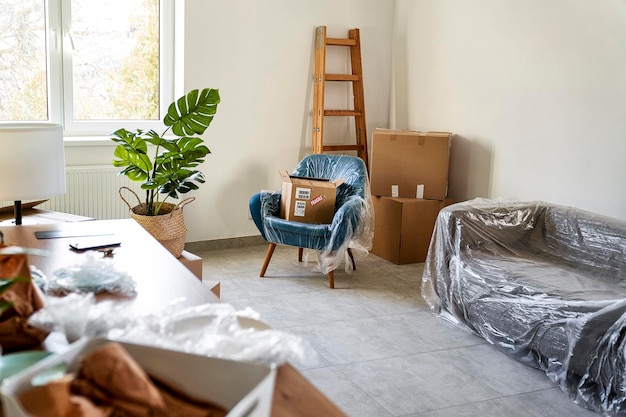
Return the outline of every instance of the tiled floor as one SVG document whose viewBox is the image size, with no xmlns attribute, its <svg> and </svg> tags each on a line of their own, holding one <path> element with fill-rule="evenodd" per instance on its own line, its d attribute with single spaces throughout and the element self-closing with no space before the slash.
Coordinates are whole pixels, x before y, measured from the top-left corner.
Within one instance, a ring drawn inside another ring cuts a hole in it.
<svg viewBox="0 0 626 417">
<path fill-rule="evenodd" d="M 423 264 L 395 265 L 373 255 L 356 256 L 357 270 L 349 274 L 342 270 L 335 272 L 335 290 L 329 289 L 326 276 L 314 271 L 314 253 L 309 264 L 297 263 L 297 248 L 277 247 L 264 279 L 258 277 L 266 249 L 266 245 L 196 252 L 202 258 L 204 279 L 221 281 L 221 299 L 239 308 L 252 307 L 273 327 L 305 338 L 317 352 L 317 358 L 299 367 L 302 373 L 343 410 L 347 415 L 357 417 L 390 417 L 505 416 L 524 417 L 591 416 L 597 415 L 576 405 L 540 371 L 529 368 L 507 357 L 482 340 L 432 315 L 420 294 L 420 284 Z"/>
</svg>

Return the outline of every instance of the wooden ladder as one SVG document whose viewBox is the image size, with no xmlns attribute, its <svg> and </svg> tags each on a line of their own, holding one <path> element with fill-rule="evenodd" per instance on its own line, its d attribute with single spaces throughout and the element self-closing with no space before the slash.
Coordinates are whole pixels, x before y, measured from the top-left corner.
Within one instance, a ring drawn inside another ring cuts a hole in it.
<svg viewBox="0 0 626 417">
<path fill-rule="evenodd" d="M 366 126 L 360 41 L 360 33 L 358 28 L 349 29 L 347 39 L 326 37 L 326 26 L 319 26 L 316 30 L 315 53 L 314 86 L 312 153 L 317 154 L 336 151 L 356 151 L 358 156 L 368 165 Z M 324 116 L 350 116 L 355 118 L 355 129 L 356 143 L 352 145 L 324 145 L 323 141 L 324 131 Z M 326 81 L 352 82 L 353 110 L 330 110 L 324 108 L 325 86 Z M 326 49 L 328 45 L 350 47 L 351 74 L 326 74 Z"/>
</svg>

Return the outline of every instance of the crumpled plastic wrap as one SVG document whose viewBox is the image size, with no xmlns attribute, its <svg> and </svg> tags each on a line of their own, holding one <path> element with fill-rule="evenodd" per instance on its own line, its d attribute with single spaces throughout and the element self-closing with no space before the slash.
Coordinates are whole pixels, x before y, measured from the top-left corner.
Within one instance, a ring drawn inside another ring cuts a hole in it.
<svg viewBox="0 0 626 417">
<path fill-rule="evenodd" d="M 209 356 L 242 361 L 279 365 L 288 361 L 304 366 L 316 363 L 317 353 L 304 339 L 286 332 L 273 329 L 260 319 L 259 315 L 249 307 L 243 310 L 237 310 L 231 305 L 224 303 L 211 303 L 182 309 L 174 308 L 162 315 L 144 317 L 133 325 L 109 332 L 109 337 L 118 340 L 143 344 L 148 339 L 152 345 L 168 349 Z"/>
<path fill-rule="evenodd" d="M 111 328 L 118 326 L 126 326 L 129 322 L 129 318 L 123 313 L 125 301 L 105 300 L 97 303 L 93 293 L 71 293 L 64 296 L 46 296 L 44 308 L 30 317 L 29 322 L 32 326 L 51 332 L 56 332 L 65 334 L 67 340 L 71 343 L 83 337 L 92 337 L 104 334 Z"/>
<path fill-rule="evenodd" d="M 626 415 L 626 222 L 577 209 L 543 202 L 524 202 L 477 199 L 449 206 L 440 212 L 434 230 L 422 280 L 422 294 L 432 310 L 444 318 L 482 337 L 510 356 L 528 365 L 542 369 L 555 382 L 578 404 L 607 416 Z"/>
<path fill-rule="evenodd" d="M 250 362 L 279 365 L 287 361 L 304 366 L 316 363 L 317 353 L 303 338 L 281 331 L 273 329 L 260 319 L 260 315 L 250 308 L 238 310 L 228 303 L 212 303 L 186 307 L 183 299 L 175 300 L 157 314 L 131 315 L 125 301 L 107 300 L 96 302 L 93 294 L 73 294 L 63 297 L 48 297 L 45 308 L 32 315 L 28 323 L 37 328 L 64 333 L 70 342 L 83 338 L 101 337 L 220 358 Z"/>
<path fill-rule="evenodd" d="M 132 277 L 128 273 L 117 266 L 112 258 L 106 257 L 97 251 L 88 251 L 80 255 L 76 263 L 55 270 L 50 277 L 37 277 L 37 281 L 46 293 L 60 294 L 73 293 L 100 293 L 105 292 L 127 296 L 134 296 L 136 284 Z M 37 274 L 36 270 L 31 270 Z"/>
<path fill-rule="evenodd" d="M 339 186 L 337 190 L 334 216 L 331 224 L 312 224 L 288 221 L 279 217 L 281 192 L 265 190 L 251 197 L 251 213 L 255 223 L 266 240 L 273 243 L 293 246 L 310 249 L 317 251 L 317 269 L 324 274 L 336 269 L 345 261 L 346 272 L 350 272 L 352 264 L 347 261 L 347 248 L 366 254 L 372 248 L 374 225 L 374 215 L 369 180 L 365 166 L 359 158 L 345 155 L 323 154 L 314 154 L 306 157 L 296 166 L 291 175 L 332 180 L 343 179 L 344 183 Z M 258 205 L 256 209 L 252 207 Z"/>
</svg>

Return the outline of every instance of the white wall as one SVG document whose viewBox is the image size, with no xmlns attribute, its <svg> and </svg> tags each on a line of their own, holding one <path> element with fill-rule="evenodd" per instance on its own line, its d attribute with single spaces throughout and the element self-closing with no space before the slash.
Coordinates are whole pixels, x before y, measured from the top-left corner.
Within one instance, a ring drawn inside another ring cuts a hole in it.
<svg viewBox="0 0 626 417">
<path fill-rule="evenodd" d="M 256 235 L 258 231 L 248 216 L 248 201 L 252 194 L 263 189 L 277 189 L 280 185 L 278 169 L 291 170 L 305 154 L 310 153 L 311 141 L 312 79 L 314 61 L 314 33 L 317 25 L 326 25 L 329 37 L 347 37 L 348 28 L 359 27 L 361 34 L 368 132 L 387 123 L 390 87 L 393 2 L 386 0 L 187 0 L 185 4 L 184 90 L 207 87 L 219 88 L 222 100 L 212 124 L 204 135 L 212 154 L 201 168 L 208 180 L 195 195 L 197 200 L 184 208 L 189 232 L 187 240 L 191 242 L 223 238 Z M 330 66 L 347 67 L 348 57 L 345 51 L 330 51 Z M 329 91 L 329 104 L 349 98 L 345 91 Z M 328 124 L 330 130 L 346 134 L 346 120 L 339 125 Z"/>
<path fill-rule="evenodd" d="M 394 105 L 390 123 L 398 128 L 451 131 L 457 135 L 453 141 L 451 164 L 450 195 L 458 199 L 469 199 L 477 196 L 537 199 L 575 206 L 626 220 L 626 0 L 396 0 L 394 32 Z"/>
</svg>

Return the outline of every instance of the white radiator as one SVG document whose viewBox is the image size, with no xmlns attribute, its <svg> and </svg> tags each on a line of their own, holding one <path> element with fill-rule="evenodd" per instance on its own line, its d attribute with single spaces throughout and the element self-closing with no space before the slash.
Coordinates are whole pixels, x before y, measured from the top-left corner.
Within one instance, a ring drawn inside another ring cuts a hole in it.
<svg viewBox="0 0 626 417">
<path fill-rule="evenodd" d="M 129 208 L 122 200 L 119 194 L 120 187 L 125 186 L 136 192 L 141 199 L 145 198 L 145 191 L 140 190 L 140 183 L 129 181 L 127 177 L 118 175 L 119 168 L 105 165 L 101 166 L 72 166 L 66 167 L 66 194 L 51 198 L 46 202 L 37 206 L 37 208 L 46 209 L 90 217 L 100 220 L 129 218 Z M 125 191 L 124 196 L 133 207 L 138 203 L 136 199 L 130 192 Z M 2 206 L 13 205 L 12 201 L 8 202 L 1 201 Z"/>
</svg>

